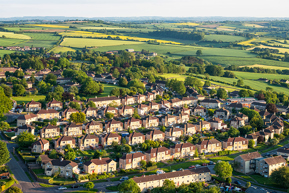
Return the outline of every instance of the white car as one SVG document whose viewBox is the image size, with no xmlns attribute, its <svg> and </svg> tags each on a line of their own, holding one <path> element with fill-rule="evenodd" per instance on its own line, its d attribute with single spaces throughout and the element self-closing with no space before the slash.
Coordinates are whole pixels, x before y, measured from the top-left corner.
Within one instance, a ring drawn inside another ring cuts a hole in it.
<svg viewBox="0 0 289 193">
<path fill-rule="evenodd" d="M 202 166 L 198 164 L 194 165 L 197 167 L 201 167 Z"/>
<path fill-rule="evenodd" d="M 58 190 L 66 190 L 68 188 L 66 187 L 59 187 Z"/>
</svg>

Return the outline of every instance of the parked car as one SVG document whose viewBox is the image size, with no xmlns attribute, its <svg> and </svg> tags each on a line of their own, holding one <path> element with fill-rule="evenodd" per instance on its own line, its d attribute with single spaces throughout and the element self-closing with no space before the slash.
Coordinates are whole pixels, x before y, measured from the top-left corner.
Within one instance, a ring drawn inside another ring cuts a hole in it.
<svg viewBox="0 0 289 193">
<path fill-rule="evenodd" d="M 124 181 L 129 179 L 129 177 L 127 176 L 123 176 L 125 177 L 120 178 L 120 181 Z"/>
<path fill-rule="evenodd" d="M 159 170 L 155 173 L 160 174 L 166 173 L 162 170 Z"/>
<path fill-rule="evenodd" d="M 199 167 L 202 165 L 197 164 L 194 166 Z"/>
<path fill-rule="evenodd" d="M 207 163 L 203 163 L 202 166 L 207 166 L 208 164 Z"/>
<path fill-rule="evenodd" d="M 189 169 L 192 169 L 197 167 L 194 165 L 190 166 Z"/>
<path fill-rule="evenodd" d="M 74 189 L 75 188 L 79 188 L 79 186 L 77 185 L 73 185 L 70 187 Z"/>
<path fill-rule="evenodd" d="M 57 189 L 59 190 L 66 190 L 68 188 L 66 187 L 62 187 L 62 186 Z"/>
<path fill-rule="evenodd" d="M 209 165 L 215 165 L 215 162 L 211 161 L 210 160 Z"/>
<path fill-rule="evenodd" d="M 8 179 L 8 176 L 1 176 L 1 179 Z"/>
<path fill-rule="evenodd" d="M 179 169 L 176 170 L 178 171 L 183 171 L 184 169 L 183 168 L 179 168 Z"/>
</svg>

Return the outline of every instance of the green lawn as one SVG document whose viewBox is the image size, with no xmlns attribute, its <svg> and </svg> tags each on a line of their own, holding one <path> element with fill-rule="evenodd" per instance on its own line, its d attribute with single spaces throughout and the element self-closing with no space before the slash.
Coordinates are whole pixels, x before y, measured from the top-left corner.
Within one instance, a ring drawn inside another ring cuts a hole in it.
<svg viewBox="0 0 289 193">
<path fill-rule="evenodd" d="M 14 46 L 21 43 L 25 42 L 28 40 L 18 39 L 2 38 L 0 38 L 0 46 L 5 46 L 3 47 L 10 46 Z M 5 51 L 4 50 L 1 50 L 1 51 Z M 7 51 L 9 50 L 5 50 L 6 51 Z"/>
<path fill-rule="evenodd" d="M 94 193 L 98 192 L 98 189 L 90 189 L 92 190 L 87 191 L 89 190 L 80 190 L 69 192 L 66 193 Z"/>
<path fill-rule="evenodd" d="M 6 54 L 10 54 L 15 52 L 16 51 L 4 50 L 0 50 L 0 57 L 2 57 Z M 1 39 L 0 41 L 0 46 L 1 44 Z"/>
<path fill-rule="evenodd" d="M 43 48 L 47 49 L 53 46 L 58 42 L 56 41 L 51 41 L 39 40 L 35 40 L 31 39 L 27 41 L 26 42 L 17 44 L 17 46 L 23 47 L 24 46 L 42 47 L 45 47 Z"/>
<path fill-rule="evenodd" d="M 124 88 L 122 87 L 118 87 L 120 86 L 110 84 L 106 84 L 102 83 L 104 85 L 104 89 L 103 93 L 100 93 L 102 94 L 97 97 L 108 97 L 106 96 L 110 95 L 111 90 L 113 90 L 115 88 Z"/>
<path fill-rule="evenodd" d="M 15 136 L 15 132 L 8 132 L 4 134 L 8 135 L 7 136 L 11 138 L 11 137 Z"/>
<path fill-rule="evenodd" d="M 193 165 L 197 165 L 197 164 L 201 165 L 203 163 L 209 163 L 209 161 L 207 160 L 194 160 L 196 161 L 192 161 L 180 163 L 172 166 L 169 166 L 162 168 L 161 169 L 166 172 L 170 172 L 170 171 L 179 169 L 180 168 L 186 169 L 190 166 Z"/>
<path fill-rule="evenodd" d="M 23 34 L 16 34 L 13 32 L 0 32 L 0 35 L 1 39 L 3 35 L 4 36 L 7 38 L 22 39 L 31 39 L 31 37 Z"/>
<path fill-rule="evenodd" d="M 226 156 L 216 157 L 210 158 L 208 159 L 214 162 L 218 162 L 219 160 L 224 161 L 233 161 L 235 156 L 231 155 L 233 156 Z"/>
<path fill-rule="evenodd" d="M 289 75 L 273 74 L 261 73 L 257 73 L 245 72 L 233 71 L 233 72 L 238 78 L 245 79 L 251 79 L 256 80 L 260 78 L 274 79 L 289 79 Z"/>
<path fill-rule="evenodd" d="M 38 184 L 42 187 L 46 187 L 49 188 L 50 187 L 54 187 L 54 185 L 45 184 L 41 183 Z"/>
<path fill-rule="evenodd" d="M 32 169 L 32 171 L 36 174 L 44 174 L 44 169 Z"/>
<path fill-rule="evenodd" d="M 29 102 L 33 99 L 34 101 L 38 101 L 42 99 L 45 99 L 46 96 L 44 95 L 35 95 L 33 96 L 25 96 L 21 97 L 23 96 L 16 97 L 12 97 L 13 100 L 17 101 L 18 104 L 21 104 L 19 103 L 25 102 L 25 103 Z"/>
<path fill-rule="evenodd" d="M 60 185 L 63 184 L 61 185 L 69 184 L 73 184 L 77 182 L 73 179 L 67 178 L 53 178 L 52 182 L 51 183 L 56 185 Z"/>
<path fill-rule="evenodd" d="M 278 188 L 278 185 L 274 183 L 271 179 L 272 178 L 266 178 L 260 175 L 254 174 L 249 176 L 254 179 L 259 183 L 264 185 L 273 186 L 277 186 Z"/>
<path fill-rule="evenodd" d="M 224 42 L 228 42 L 243 41 L 247 40 L 247 38 L 245 37 L 240 36 L 226 35 L 218 35 L 212 34 L 214 35 L 210 34 L 212 35 L 206 35 L 204 39 L 204 40 L 208 41 L 212 41 L 214 40 L 218 41 L 220 40 Z"/>
</svg>

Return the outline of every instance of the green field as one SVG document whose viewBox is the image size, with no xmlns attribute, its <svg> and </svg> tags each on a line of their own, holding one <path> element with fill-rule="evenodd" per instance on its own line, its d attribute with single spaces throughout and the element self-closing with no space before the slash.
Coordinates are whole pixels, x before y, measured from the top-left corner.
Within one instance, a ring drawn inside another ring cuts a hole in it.
<svg viewBox="0 0 289 193">
<path fill-rule="evenodd" d="M 256 67 L 268 69 L 282 70 L 286 69 L 287 71 L 289 68 L 289 67 L 284 67 L 272 66 L 262 65 L 254 64 L 256 65 L 246 66 L 248 67 L 252 67 L 250 68 Z M 240 67 L 242 67 L 241 65 Z"/>
<path fill-rule="evenodd" d="M 62 47 L 58 46 L 59 47 L 55 47 L 48 52 L 52 52 L 53 51 L 55 53 L 66 52 L 71 51 L 75 52 L 77 50 L 70 48 L 66 47 Z"/>
<path fill-rule="evenodd" d="M 55 45 L 58 42 L 56 41 L 50 41 L 34 40 L 31 40 L 24 42 L 17 45 L 18 46 L 22 47 L 25 46 L 41 47 L 47 48 L 46 49 L 51 47 Z"/>
<path fill-rule="evenodd" d="M 33 99 L 34 101 L 38 101 L 42 99 L 45 99 L 46 96 L 44 95 L 37 95 L 33 96 L 29 96 L 19 97 L 21 96 L 16 97 L 12 97 L 13 100 L 17 101 L 17 104 L 19 104 L 23 102 L 25 103 L 29 102 Z"/>
<path fill-rule="evenodd" d="M 204 39 L 206 41 L 211 41 L 215 40 L 218 41 L 220 40 L 224 42 L 228 42 L 243 41 L 247 40 L 247 38 L 241 36 L 225 35 L 206 35 Z"/>
<path fill-rule="evenodd" d="M 82 48 L 86 46 L 89 47 L 95 47 L 114 46 L 127 45 L 140 44 L 144 44 L 143 42 L 131 41 L 112 40 L 102 39 L 97 39 L 79 38 L 65 38 L 61 44 L 62 46 L 71 47 Z"/>
<path fill-rule="evenodd" d="M 12 32 L 0 32 L 0 37 L 3 38 L 1 37 L 5 36 L 5 38 L 9 38 L 20 39 L 30 39 L 32 38 L 26 35 L 20 34 L 15 34 Z"/>
<path fill-rule="evenodd" d="M 5 46 L 3 47 L 10 46 L 14 46 L 21 43 L 25 42 L 28 40 L 18 39 L 3 38 L 0 37 L 0 46 Z"/>
<path fill-rule="evenodd" d="M 31 37 L 33 41 L 34 40 L 49 41 L 58 41 L 61 37 L 62 36 L 58 36 L 53 33 L 23 33 L 26 35 Z"/>
<path fill-rule="evenodd" d="M 10 54 L 15 52 L 16 51 L 4 50 L 0 50 L 0 57 L 2 57 L 6 54 Z"/>
<path fill-rule="evenodd" d="M 233 72 L 238 78 L 247 79 L 251 79 L 256 80 L 260 78 L 274 79 L 279 79 L 277 80 L 284 79 L 289 79 L 289 75 L 273 74 L 261 73 L 257 73 L 245 72 L 233 71 Z"/>
<path fill-rule="evenodd" d="M 100 93 L 102 94 L 97 97 L 108 97 L 106 96 L 110 95 L 111 90 L 113 90 L 115 88 L 122 88 L 124 87 L 120 87 L 116 85 L 108 84 L 102 84 L 104 85 L 104 89 L 103 93 Z"/>
</svg>

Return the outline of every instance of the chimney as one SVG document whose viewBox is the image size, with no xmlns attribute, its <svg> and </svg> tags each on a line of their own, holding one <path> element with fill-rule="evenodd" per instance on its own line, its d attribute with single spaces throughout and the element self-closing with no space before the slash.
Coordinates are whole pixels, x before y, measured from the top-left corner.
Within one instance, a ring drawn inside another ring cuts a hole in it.
<svg viewBox="0 0 289 193">
<path fill-rule="evenodd" d="M 60 157 L 60 161 L 62 162 L 64 160 L 63 157 Z"/>
<path fill-rule="evenodd" d="M 245 134 L 245 138 L 247 138 L 247 134 Z"/>
<path fill-rule="evenodd" d="M 100 160 L 103 158 L 99 157 L 99 161 Z"/>
</svg>

